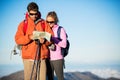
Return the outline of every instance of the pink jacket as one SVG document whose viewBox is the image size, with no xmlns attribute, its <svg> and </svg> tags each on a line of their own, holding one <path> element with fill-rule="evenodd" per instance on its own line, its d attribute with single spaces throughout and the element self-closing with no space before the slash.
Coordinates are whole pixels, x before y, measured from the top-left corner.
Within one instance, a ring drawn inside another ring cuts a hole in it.
<svg viewBox="0 0 120 80">
<path fill-rule="evenodd" d="M 65 28 L 61 28 L 60 37 L 62 39 L 58 44 L 54 44 L 56 45 L 56 50 L 54 51 L 50 50 L 50 60 L 56 60 L 63 59 L 63 57 L 61 51 L 61 47 L 65 48 L 66 46 L 66 42 L 67 44 L 66 39 L 66 33 L 64 29 Z M 54 33 L 54 37 L 58 37 L 57 31 L 59 26 L 60 25 L 54 25 L 54 27 L 52 29 Z"/>
</svg>

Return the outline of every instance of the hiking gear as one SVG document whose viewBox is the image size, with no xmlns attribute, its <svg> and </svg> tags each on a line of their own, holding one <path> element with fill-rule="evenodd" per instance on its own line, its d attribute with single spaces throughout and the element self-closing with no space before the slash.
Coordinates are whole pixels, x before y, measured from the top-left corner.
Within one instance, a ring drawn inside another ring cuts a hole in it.
<svg viewBox="0 0 120 80">
<path fill-rule="evenodd" d="M 12 59 L 12 55 L 17 55 L 17 54 L 21 55 L 19 51 L 18 53 L 17 50 L 18 48 L 20 50 L 21 47 L 17 45 L 15 45 L 13 50 L 11 52 L 10 57 L 10 61 Z"/>
<path fill-rule="evenodd" d="M 16 55 L 20 53 L 17 52 L 17 49 L 19 49 L 21 53 L 21 50 L 22 46 L 21 45 L 17 45 L 17 43 L 14 47 L 14 48 L 11 52 L 11 53 L 10 59 L 12 59 L 12 55 Z M 24 36 L 26 33 L 26 32 L 28 24 L 28 19 L 27 19 L 29 15 L 28 16 L 28 12 L 26 12 L 25 17 L 23 29 Z"/>
<path fill-rule="evenodd" d="M 68 55 L 69 51 L 70 44 L 68 39 L 67 40 L 67 44 L 66 48 L 62 48 L 61 46 L 61 49 L 62 55 L 65 57 Z M 59 26 L 57 31 L 58 37 L 61 41 L 60 35 L 61 29 L 62 28 L 64 28 L 60 26 Z M 67 33 L 66 32 L 67 39 L 68 37 Z"/>
<path fill-rule="evenodd" d="M 57 44 L 61 41 L 55 37 L 51 37 L 51 40 L 55 43 Z"/>
<path fill-rule="evenodd" d="M 36 65 L 36 71 L 35 80 L 37 80 L 37 77 L 40 72 L 40 66 L 39 68 L 40 64 L 40 57 L 41 53 L 40 48 L 41 50 L 41 45 L 39 40 L 36 40 L 37 46 L 37 51 L 36 52 L 34 61 L 31 74 L 30 79 L 31 80 L 32 80 L 32 77 L 35 65 Z M 36 63 L 38 64 L 35 64 Z"/>
<path fill-rule="evenodd" d="M 28 23 L 27 29 L 26 32 L 25 36 L 23 30 L 24 28 L 23 29 L 24 26 L 24 21 L 19 24 L 18 29 L 15 36 L 15 40 L 17 44 L 21 44 L 22 46 L 22 58 L 25 59 L 33 59 L 34 61 L 34 58 L 36 51 L 37 46 L 34 40 L 30 40 L 29 37 L 29 35 L 33 34 L 33 32 L 36 28 L 37 31 L 41 31 L 42 32 L 43 31 L 48 32 L 53 35 L 53 31 L 51 29 L 46 23 L 45 21 L 41 19 L 39 19 L 39 20 L 35 25 L 35 23 L 29 16 L 27 19 Z M 49 56 L 49 51 L 47 47 L 47 46 L 51 44 L 51 42 L 45 41 L 45 43 L 41 45 L 41 57 L 42 59 L 50 57 Z M 42 28 L 42 23 L 44 24 L 45 28 Z M 42 20 L 42 22 L 40 21 Z"/>
<path fill-rule="evenodd" d="M 68 55 L 69 51 L 70 43 L 69 42 L 67 32 L 66 34 L 67 40 L 67 44 L 65 48 L 62 48 L 61 46 L 61 52 L 64 58 L 65 57 Z M 61 29 L 62 28 L 64 28 L 60 26 L 59 26 L 57 31 L 58 37 L 61 41 L 60 35 Z M 62 60 L 64 60 L 64 64 L 63 65 L 65 69 L 65 59 Z"/>
<path fill-rule="evenodd" d="M 61 52 L 61 47 L 66 47 L 66 33 L 64 29 L 62 27 L 61 31 L 61 35 L 60 33 L 62 39 L 63 40 L 58 43 L 59 44 L 54 43 L 54 40 L 53 43 L 55 46 L 55 50 L 50 50 L 50 60 L 56 60 L 63 59 L 64 58 Z M 58 30 L 59 25 L 54 25 L 52 28 L 52 29 L 54 32 L 54 37 L 57 38 L 58 38 L 57 30 Z"/>
<path fill-rule="evenodd" d="M 25 17 L 23 29 L 23 30 L 25 36 L 26 32 L 28 24 L 28 12 L 26 12 Z"/>
</svg>

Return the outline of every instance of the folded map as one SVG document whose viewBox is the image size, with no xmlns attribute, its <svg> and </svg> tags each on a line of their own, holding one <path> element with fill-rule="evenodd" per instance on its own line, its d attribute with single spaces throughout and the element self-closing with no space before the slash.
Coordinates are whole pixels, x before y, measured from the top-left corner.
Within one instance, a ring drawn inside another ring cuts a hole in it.
<svg viewBox="0 0 120 80">
<path fill-rule="evenodd" d="M 34 31 L 33 32 L 33 39 L 36 40 L 34 39 L 44 38 L 49 41 L 50 41 L 51 37 L 51 34 L 47 32 Z"/>
</svg>

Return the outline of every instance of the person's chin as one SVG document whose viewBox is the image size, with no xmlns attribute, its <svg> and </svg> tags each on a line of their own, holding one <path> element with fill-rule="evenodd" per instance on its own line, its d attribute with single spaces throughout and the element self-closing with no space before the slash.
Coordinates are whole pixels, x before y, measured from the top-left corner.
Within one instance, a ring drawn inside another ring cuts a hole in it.
<svg viewBox="0 0 120 80">
<path fill-rule="evenodd" d="M 35 21 L 37 19 L 35 18 L 31 19 Z"/>
</svg>

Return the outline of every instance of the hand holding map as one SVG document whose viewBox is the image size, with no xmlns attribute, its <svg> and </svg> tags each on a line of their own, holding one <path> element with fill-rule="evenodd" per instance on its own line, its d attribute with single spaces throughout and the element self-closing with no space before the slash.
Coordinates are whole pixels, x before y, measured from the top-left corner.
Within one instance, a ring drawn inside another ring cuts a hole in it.
<svg viewBox="0 0 120 80">
<path fill-rule="evenodd" d="M 49 41 L 50 41 L 51 35 L 50 33 L 46 32 L 34 31 L 33 32 L 33 39 L 36 40 L 34 39 L 44 38 Z"/>
</svg>

